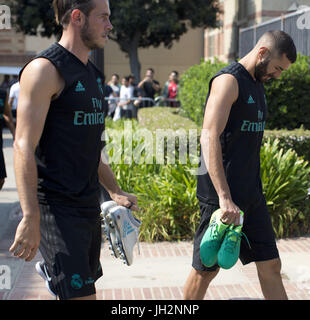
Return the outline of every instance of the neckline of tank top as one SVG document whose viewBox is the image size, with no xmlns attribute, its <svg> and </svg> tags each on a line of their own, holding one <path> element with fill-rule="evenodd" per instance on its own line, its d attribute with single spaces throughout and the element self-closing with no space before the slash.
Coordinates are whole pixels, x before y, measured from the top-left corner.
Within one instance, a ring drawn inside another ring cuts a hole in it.
<svg viewBox="0 0 310 320">
<path fill-rule="evenodd" d="M 246 68 L 240 63 L 235 61 L 236 64 L 241 67 L 241 68 L 251 80 L 252 82 L 256 84 L 260 84 L 260 82 L 256 80 L 254 80 L 252 76 Z"/>
<path fill-rule="evenodd" d="M 67 49 L 57 42 L 55 42 L 54 45 L 55 45 L 63 51 L 70 55 L 81 64 L 85 67 L 84 68 L 88 69 L 88 68 L 90 64 L 89 58 L 86 65 L 73 53 Z"/>
</svg>

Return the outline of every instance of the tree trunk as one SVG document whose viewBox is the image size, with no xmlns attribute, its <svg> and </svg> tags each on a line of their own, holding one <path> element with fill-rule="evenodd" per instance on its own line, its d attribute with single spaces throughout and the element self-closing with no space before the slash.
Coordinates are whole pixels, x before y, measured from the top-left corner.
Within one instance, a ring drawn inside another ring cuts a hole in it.
<svg viewBox="0 0 310 320">
<path fill-rule="evenodd" d="M 131 72 L 135 77 L 135 81 L 137 85 L 140 81 L 141 71 L 141 65 L 139 59 L 138 52 L 138 48 L 140 36 L 140 32 L 136 32 L 134 37 L 130 44 L 128 50 L 129 48 L 128 53 L 130 61 L 130 66 Z"/>
</svg>

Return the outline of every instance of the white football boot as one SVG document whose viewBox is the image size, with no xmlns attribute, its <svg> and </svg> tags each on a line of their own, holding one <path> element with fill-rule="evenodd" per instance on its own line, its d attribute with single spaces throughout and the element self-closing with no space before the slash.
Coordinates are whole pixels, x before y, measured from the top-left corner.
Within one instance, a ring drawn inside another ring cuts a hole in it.
<svg viewBox="0 0 310 320">
<path fill-rule="evenodd" d="M 107 201 L 109 202 L 104 202 L 101 206 L 102 213 L 101 213 L 104 226 L 103 235 L 105 240 L 109 240 L 109 249 L 112 250 L 112 255 L 123 260 L 129 267 L 133 261 L 133 250 L 136 243 L 137 243 L 139 251 L 139 242 L 138 238 L 141 221 L 136 218 L 132 215 L 131 210 L 127 208 L 122 206 L 118 206 L 114 201 Z"/>
</svg>

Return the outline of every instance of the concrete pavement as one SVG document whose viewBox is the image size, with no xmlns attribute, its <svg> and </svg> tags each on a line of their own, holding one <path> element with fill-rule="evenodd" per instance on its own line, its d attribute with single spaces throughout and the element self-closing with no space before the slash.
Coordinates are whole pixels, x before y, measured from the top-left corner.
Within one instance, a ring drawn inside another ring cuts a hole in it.
<svg viewBox="0 0 310 320">
<path fill-rule="evenodd" d="M 111 256 L 106 244 L 102 246 L 101 262 L 105 274 L 96 282 L 96 286 L 99 299 L 114 300 L 181 300 L 183 296 L 183 287 L 191 268 L 192 242 L 180 242 L 140 243 L 141 255 L 138 255 L 137 248 L 135 248 L 134 262 L 132 266 L 123 265 L 121 261 Z M 39 299 L 50 300 L 54 298 L 49 294 L 42 279 L 35 271 L 34 265 L 41 257 L 39 252 L 34 260 L 28 263 L 12 257 L 8 250 L 14 239 L 16 227 L 21 218 L 17 192 L 14 178 L 13 165 L 12 138 L 6 130 L 4 136 L 4 149 L 8 178 L 4 186 L 4 190 L 0 192 L 0 266 L 9 266 L 4 273 L 0 269 L 0 300 L 35 300 Z M 282 261 L 282 275 L 285 288 L 290 299 L 301 300 L 310 300 L 310 236 L 291 239 L 282 239 L 277 241 Z M 254 263 L 244 266 L 239 262 L 230 270 L 222 270 L 210 286 L 204 299 L 218 300 L 237 299 L 235 300 L 263 299 Z M 8 274 L 7 270 L 10 270 L 10 289 L 4 288 L 9 282 L 3 278 Z"/>
</svg>

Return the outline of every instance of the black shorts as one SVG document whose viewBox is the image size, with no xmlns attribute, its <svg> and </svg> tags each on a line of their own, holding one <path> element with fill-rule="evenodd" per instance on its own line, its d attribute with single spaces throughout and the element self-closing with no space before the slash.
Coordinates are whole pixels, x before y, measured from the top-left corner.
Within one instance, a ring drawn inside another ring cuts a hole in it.
<svg viewBox="0 0 310 320">
<path fill-rule="evenodd" d="M 40 209 L 41 217 L 40 221 L 41 239 L 39 249 L 45 262 L 54 287 L 57 295 L 61 299 L 67 299 L 88 296 L 96 293 L 95 286 L 95 281 L 102 276 L 102 271 L 100 261 L 101 239 L 101 222 L 99 212 L 95 217 L 94 214 L 89 215 L 86 208 L 73 208 L 56 205 L 44 205 L 40 204 Z"/>
<path fill-rule="evenodd" d="M 5 161 L 3 151 L 3 147 L 2 130 L 0 126 L 0 179 L 5 179 L 7 177 L 5 165 Z"/>
<path fill-rule="evenodd" d="M 275 234 L 272 225 L 271 220 L 264 197 L 260 196 L 258 201 L 253 204 L 246 207 L 239 207 L 244 213 L 244 219 L 242 231 L 247 237 L 251 246 L 250 248 L 246 240 L 243 235 L 241 239 L 240 253 L 239 258 L 244 265 L 256 261 L 262 261 L 274 259 L 279 257 L 278 249 L 276 245 Z M 200 203 L 200 209 L 201 217 L 200 224 L 196 232 L 194 240 L 193 259 L 192 265 L 194 269 L 202 271 L 214 271 L 220 266 L 216 265 L 212 267 L 207 267 L 202 264 L 200 257 L 200 243 L 205 232 L 207 230 L 212 213 L 220 207 L 216 205 Z"/>
</svg>

